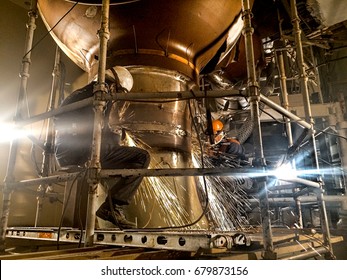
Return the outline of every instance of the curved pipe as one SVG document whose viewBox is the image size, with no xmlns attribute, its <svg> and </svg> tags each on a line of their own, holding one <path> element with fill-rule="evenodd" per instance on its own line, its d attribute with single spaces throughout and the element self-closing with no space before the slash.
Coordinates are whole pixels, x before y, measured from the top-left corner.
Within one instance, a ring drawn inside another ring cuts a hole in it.
<svg viewBox="0 0 347 280">
<path fill-rule="evenodd" d="M 237 137 L 242 144 L 249 138 L 253 131 L 254 126 L 254 122 L 251 116 L 251 111 L 249 111 L 248 115 L 246 120 L 238 131 L 237 136 Z M 268 96 L 273 92 L 274 88 L 274 81 L 275 71 L 273 71 L 273 66 L 274 65 L 270 64 L 267 66 L 267 70 L 270 70 L 267 79 L 266 85 L 260 89 L 260 95 L 263 96 Z M 261 114 L 261 110 L 264 109 L 265 105 L 261 103 L 259 106 L 260 110 L 260 114 Z"/>
</svg>

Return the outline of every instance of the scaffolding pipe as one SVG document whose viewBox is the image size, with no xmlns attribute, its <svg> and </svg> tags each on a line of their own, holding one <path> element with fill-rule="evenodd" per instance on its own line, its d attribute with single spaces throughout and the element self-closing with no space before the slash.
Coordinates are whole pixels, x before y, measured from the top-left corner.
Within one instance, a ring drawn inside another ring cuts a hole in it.
<svg viewBox="0 0 347 280">
<path fill-rule="evenodd" d="M 330 248 L 323 247 L 319 247 L 317 248 L 313 248 L 309 251 L 306 251 L 302 253 L 288 257 L 279 259 L 282 260 L 305 260 L 316 257 L 321 257 L 321 254 L 325 254 L 328 253 L 332 256 L 332 252 L 328 249 Z"/>
<path fill-rule="evenodd" d="M 213 90 L 205 92 L 201 91 L 192 91 L 170 92 L 164 92 L 160 93 L 156 92 L 138 92 L 124 93 L 120 92 L 113 96 L 107 95 L 105 100 L 134 101 L 149 100 L 153 99 L 153 102 L 158 102 L 158 99 L 171 99 L 173 102 L 184 99 L 212 98 L 229 97 L 234 97 L 243 96 L 239 90 Z M 93 104 L 93 97 L 91 97 L 55 109 L 26 119 L 20 120 L 17 123 L 22 126 L 28 125 L 52 117 L 76 110 Z M 312 125 L 308 123 L 286 109 L 280 106 L 264 95 L 260 94 L 260 101 L 264 103 L 269 107 L 273 109 L 285 117 L 290 119 L 305 128 L 311 129 Z"/>
<path fill-rule="evenodd" d="M 303 127 L 311 130 L 312 126 L 312 125 L 304 120 L 287 110 L 277 104 L 270 99 L 263 95 L 260 95 L 260 100 L 268 106 L 273 109 L 277 112 L 284 116 L 289 118 L 294 122 L 295 122 L 301 126 Z"/>
<path fill-rule="evenodd" d="M 150 169 L 103 169 L 98 174 L 99 179 L 118 176 L 125 176 L 123 177 L 132 176 L 156 177 L 183 176 L 214 176 L 218 175 L 222 176 L 245 177 L 251 177 L 258 178 L 262 176 L 268 176 L 255 168 L 233 168 L 222 167 L 218 168 L 184 168 Z M 81 171 L 50 176 L 42 178 L 37 178 L 8 183 L 11 188 L 20 188 L 38 185 L 39 184 L 50 184 L 74 180 L 78 176 L 80 176 L 87 170 L 81 169 Z"/>
<path fill-rule="evenodd" d="M 184 168 L 150 169 L 105 169 L 101 170 L 100 175 L 101 178 L 111 177 L 118 176 L 125 176 L 123 177 L 132 176 L 156 177 L 171 176 L 214 176 L 218 175 L 222 176 L 245 177 L 251 177 L 258 178 L 262 176 L 268 176 L 265 174 L 263 174 L 261 170 L 254 168 L 238 168 L 216 167 L 209 168 Z"/>
<path fill-rule="evenodd" d="M 99 181 L 98 174 L 101 169 L 100 159 L 102 127 L 104 115 L 104 111 L 106 106 L 106 97 L 108 93 L 107 86 L 105 82 L 107 46 L 110 35 L 108 27 L 109 25 L 109 10 L 110 0 L 102 0 L 102 8 L 101 27 L 98 33 L 100 42 L 99 51 L 99 56 L 98 75 L 97 82 L 94 88 L 94 100 L 93 104 L 94 110 L 94 121 L 93 138 L 91 156 L 91 161 L 88 176 L 89 186 L 88 199 L 86 223 L 85 242 L 84 246 L 87 247 L 93 246 L 96 214 L 97 194 L 97 189 Z"/>
<path fill-rule="evenodd" d="M 324 102 L 324 100 L 321 88 L 320 77 L 317 65 L 317 59 L 314 54 L 313 46 L 310 46 L 310 51 L 312 59 L 313 69 L 315 76 L 317 84 L 319 100 L 319 103 L 323 104 Z"/>
<path fill-rule="evenodd" d="M 328 203 L 332 203 L 332 204 L 336 205 L 336 202 L 341 203 L 342 207 L 347 205 L 347 197 L 345 196 L 331 195 L 328 195 L 324 196 L 324 201 Z M 272 197 L 274 198 L 269 198 L 269 203 L 272 204 L 277 204 L 282 203 L 285 205 L 291 204 L 295 204 L 296 200 L 292 197 Z M 302 204 L 309 203 L 318 203 L 317 196 L 313 195 L 305 195 L 304 196 L 300 196 L 296 199 Z M 252 199 L 247 200 L 252 204 L 257 204 L 259 203 L 258 199 L 253 199 Z"/>
<path fill-rule="evenodd" d="M 137 101 L 153 99 L 157 103 L 159 98 L 159 100 L 167 99 L 170 101 L 176 101 L 193 99 L 208 98 L 233 97 L 243 97 L 242 92 L 239 90 L 234 89 L 220 90 L 213 90 L 201 91 L 192 89 L 188 91 L 168 91 L 164 92 L 160 91 L 156 92 L 128 92 L 130 93 L 117 92 L 115 96 L 112 96 L 112 100 Z"/>
<path fill-rule="evenodd" d="M 251 114 L 253 122 L 253 137 L 255 160 L 255 166 L 263 167 L 265 170 L 265 162 L 261 131 L 259 106 L 260 98 L 259 86 L 257 82 L 255 61 L 254 56 L 253 41 L 252 37 L 254 30 L 252 27 L 251 21 L 252 15 L 250 1 L 248 0 L 242 0 L 242 14 L 244 22 L 244 27 L 242 32 L 245 40 L 245 46 L 247 67 L 249 96 L 250 98 Z M 259 196 L 262 221 L 262 228 L 264 247 L 263 259 L 275 259 L 276 255 L 274 251 L 270 215 L 268 199 L 268 193 L 266 180 L 263 179 L 258 181 L 258 183 L 260 190 L 260 198 Z"/>
<path fill-rule="evenodd" d="M 47 122 L 46 135 L 45 139 L 43 157 L 42 161 L 41 174 L 42 177 L 46 177 L 50 175 L 52 171 L 53 166 L 52 166 L 54 154 L 53 148 L 54 146 L 54 124 L 52 118 L 48 118 Z M 60 75 L 60 60 L 61 54 L 59 46 L 56 46 L 54 65 L 52 75 L 53 79 L 52 80 L 52 85 L 50 95 L 49 106 L 48 111 L 52 111 L 56 106 L 56 99 L 58 86 Z M 43 198 L 41 197 L 41 193 L 45 193 L 48 185 L 40 185 L 38 191 L 39 193 L 37 197 L 37 206 L 35 218 L 35 222 L 34 226 L 37 226 L 42 208 L 42 203 Z"/>
<path fill-rule="evenodd" d="M 341 100 L 340 101 L 336 107 L 335 105 L 335 109 L 336 119 L 333 125 L 336 125 L 336 129 L 339 136 L 338 138 L 340 149 L 340 154 L 342 166 L 343 171 L 347 168 L 347 141 L 343 138 L 347 138 L 347 121 L 345 121 L 344 117 L 345 111 L 344 106 L 345 108 L 344 96 L 341 94 L 339 98 Z M 347 184 L 345 184 L 345 191 L 347 194 Z M 329 119 L 331 121 L 332 117 L 331 115 Z"/>
<path fill-rule="evenodd" d="M 11 188 L 19 188 L 33 186 L 40 184 L 48 184 L 46 185 L 57 183 L 66 182 L 74 179 L 82 173 L 84 172 L 82 171 L 80 172 L 76 172 L 63 174 L 50 176 L 46 177 L 38 178 L 23 180 L 16 182 L 12 182 L 8 184 Z"/>
<path fill-rule="evenodd" d="M 37 4 L 37 0 L 31 0 L 31 8 L 28 14 L 29 19 L 28 20 L 26 38 L 25 46 L 24 51 L 24 55 L 22 61 L 22 66 L 20 74 L 21 80 L 19 93 L 17 103 L 15 118 L 14 120 L 17 121 L 23 118 L 23 110 L 25 106 L 25 100 L 28 80 L 31 61 L 31 51 L 33 44 L 34 32 L 36 28 L 36 19 L 38 16 Z M 6 231 L 8 224 L 9 215 L 11 200 L 12 189 L 8 184 L 14 181 L 14 172 L 19 144 L 18 139 L 14 139 L 11 143 L 7 168 L 4 183 L 5 181 L 3 192 L 3 201 L 1 221 L 0 230 L 0 251 L 5 251 L 5 243 Z"/>
<path fill-rule="evenodd" d="M 93 104 L 93 97 L 89 97 L 91 98 L 84 99 L 80 101 L 65 105 L 61 107 L 59 107 L 53 110 L 28 118 L 18 121 L 18 124 L 22 126 L 28 125 L 39 121 L 45 120 L 45 119 L 60 115 L 66 113 L 70 112 L 89 106 Z"/>
<path fill-rule="evenodd" d="M 207 92 L 191 90 L 192 91 L 156 92 L 136 92 L 126 93 L 120 92 L 113 96 L 109 95 L 105 97 L 107 101 L 112 100 L 123 101 L 136 101 L 141 102 L 142 99 L 144 101 L 153 100 L 153 102 L 158 102 L 158 100 L 167 99 L 173 102 L 181 100 L 204 98 L 236 97 L 242 96 L 239 90 L 212 90 Z M 71 103 L 47 112 L 25 119 L 19 121 L 18 124 L 23 125 L 21 126 L 27 125 L 55 116 L 80 109 L 81 108 L 92 105 L 94 98 L 90 97 L 77 102 Z"/>
<path fill-rule="evenodd" d="M 304 109 L 305 113 L 306 121 L 311 124 L 311 141 L 314 154 L 315 158 L 315 162 L 317 170 L 319 170 L 319 165 L 318 156 L 315 138 L 314 124 L 314 120 L 312 116 L 308 87 L 308 78 L 305 70 L 304 57 L 302 45 L 301 33 L 300 22 L 296 5 L 296 0 L 291 0 L 291 11 L 292 15 L 293 31 L 295 40 L 296 48 L 297 60 L 299 71 L 301 83 L 301 87 L 304 105 Z M 322 229 L 324 240 L 325 245 L 329 247 L 332 255 L 332 249 L 328 219 L 324 198 L 323 192 L 323 188 L 321 185 L 321 191 L 317 195 L 317 197 L 320 202 L 320 209 L 322 225 Z"/>
<path fill-rule="evenodd" d="M 308 83 L 307 85 L 308 78 L 305 69 L 304 55 L 303 53 L 301 35 L 300 21 L 297 10 L 296 5 L 296 0 L 291 0 L 292 21 L 293 25 L 293 30 L 296 47 L 296 56 L 299 73 L 301 84 L 301 90 L 303 98 L 305 115 L 307 122 L 313 124 L 314 120 L 312 114 L 310 103 L 310 98 L 308 88 Z"/>
<path fill-rule="evenodd" d="M 287 84 L 287 79 L 285 71 L 284 56 L 284 51 L 275 51 L 276 55 L 275 57 L 277 62 L 277 66 L 280 78 L 281 95 L 282 99 L 282 107 L 286 110 L 288 111 L 289 107 L 288 95 Z M 289 117 L 284 117 L 288 141 L 288 147 L 292 146 L 293 144 L 293 139 L 291 126 L 290 119 Z M 283 46 L 283 44 L 281 41 L 281 45 Z"/>
<path fill-rule="evenodd" d="M 318 189 L 322 188 L 321 187 L 321 183 L 316 182 L 301 178 L 295 177 L 297 178 L 278 178 L 278 180 L 283 181 L 295 183 L 301 184 Z"/>
<path fill-rule="evenodd" d="M 295 202 L 298 219 L 297 220 L 297 224 L 300 229 L 303 229 L 303 224 L 304 226 L 303 220 L 302 205 L 301 201 L 297 198 L 295 198 Z"/>
<path fill-rule="evenodd" d="M 47 122 L 47 126 L 45 142 L 44 147 L 45 145 L 45 150 L 43 154 L 42 173 L 41 175 L 44 177 L 48 176 L 52 171 L 52 164 L 54 152 L 53 150 L 54 140 L 54 123 L 52 118 L 48 118 Z M 61 52 L 59 46 L 56 47 L 54 66 L 52 74 L 53 77 L 52 82 L 52 86 L 50 95 L 49 106 L 48 111 L 51 111 L 55 109 L 56 105 L 57 91 L 59 86 L 60 72 L 60 62 Z"/>
</svg>

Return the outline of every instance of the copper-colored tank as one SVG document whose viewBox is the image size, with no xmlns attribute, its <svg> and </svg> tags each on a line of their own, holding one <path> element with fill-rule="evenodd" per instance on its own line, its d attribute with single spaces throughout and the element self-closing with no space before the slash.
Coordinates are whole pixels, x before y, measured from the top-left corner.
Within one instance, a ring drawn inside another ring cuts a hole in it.
<svg viewBox="0 0 347 280">
<path fill-rule="evenodd" d="M 141 0 L 137 1 L 123 1 L 128 3 L 120 5 L 110 5 L 110 37 L 108 49 L 108 66 L 121 65 L 125 66 L 134 65 L 144 65 L 160 67 L 171 70 L 176 70 L 192 78 L 196 78 L 200 71 L 216 53 L 224 41 L 232 24 L 241 11 L 241 1 L 237 0 Z M 77 4 L 51 32 L 52 36 L 69 57 L 84 70 L 94 75 L 98 56 L 99 42 L 97 34 L 100 28 L 101 6 L 95 5 Z M 75 3 L 63 0 L 38 0 L 40 13 L 46 25 L 50 30 L 67 12 Z M 98 4 L 102 1 L 80 1 Z M 120 1 L 110 1 L 115 3 Z"/>
<path fill-rule="evenodd" d="M 241 0 L 140 0 L 138 1 L 123 1 L 130 3 L 110 6 L 110 36 L 108 47 L 107 68 L 119 65 L 127 67 L 134 79 L 134 92 L 156 92 L 188 90 L 198 83 L 198 75 L 203 68 L 216 54 L 225 41 L 229 31 L 241 12 Z M 132 102 L 128 109 L 131 116 L 124 125 L 151 148 L 151 165 L 156 168 L 161 167 L 191 167 L 192 118 L 189 113 L 187 100 L 177 102 L 152 104 L 137 102 Z M 62 0 L 38 0 L 40 12 L 49 30 L 67 13 L 51 33 L 58 44 L 71 59 L 89 74 L 91 79 L 97 72 L 99 43 L 97 33 L 100 28 L 101 9 L 100 5 L 92 5 L 78 4 L 68 13 L 74 3 Z M 159 186 L 175 194 L 173 200 L 179 201 L 187 218 L 188 222 L 196 220 L 202 211 L 193 177 L 179 177 L 168 180 L 151 182 L 149 186 L 142 185 L 142 189 L 149 188 L 146 193 L 147 199 L 143 197 L 134 200 L 135 205 L 131 208 L 133 217 L 139 220 L 139 226 L 169 226 L 178 223 L 169 219 L 176 210 L 170 206 L 164 206 L 166 213 L 161 214 L 162 210 L 153 208 L 156 204 L 157 195 L 147 195 L 152 190 L 160 190 Z M 208 227 L 206 220 L 200 220 L 199 227 Z M 84 1 L 88 2 L 99 3 L 102 1 Z M 180 215 L 179 222 L 184 222 Z"/>
<path fill-rule="evenodd" d="M 246 55 L 245 42 L 243 36 L 241 36 L 237 44 L 230 54 L 229 59 L 230 60 L 226 66 L 221 65 L 220 67 L 223 71 L 224 75 L 223 76 L 233 83 L 235 83 L 241 80 L 247 81 L 247 70 Z M 259 35 L 255 33 L 253 36 L 254 55 L 256 64 L 260 69 L 263 65 L 263 57 L 262 59 L 263 51 L 261 39 Z"/>
</svg>

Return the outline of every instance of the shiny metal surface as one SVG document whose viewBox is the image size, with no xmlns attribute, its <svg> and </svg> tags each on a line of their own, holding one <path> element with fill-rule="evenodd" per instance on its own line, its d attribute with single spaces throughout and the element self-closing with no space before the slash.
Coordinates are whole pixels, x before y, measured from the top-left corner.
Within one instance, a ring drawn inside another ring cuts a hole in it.
<svg viewBox="0 0 347 280">
<path fill-rule="evenodd" d="M 113 104 L 110 115 L 109 125 L 116 130 L 119 124 L 129 133 L 128 144 L 138 146 L 147 150 L 151 156 L 150 168 L 189 168 L 193 167 L 191 156 L 192 130 L 192 123 L 187 100 L 167 102 L 164 98 L 153 102 L 127 101 Z M 193 176 L 164 178 L 156 177 L 148 177 L 144 179 L 129 210 L 133 219 L 138 220 L 138 227 L 180 226 L 194 222 L 203 212 Z M 192 80 L 176 71 L 154 67 L 127 67 L 134 80 L 133 89 L 128 93 L 130 101 L 132 92 L 159 92 L 174 92 L 187 91 L 195 86 Z M 202 219 L 195 226 L 199 228 L 207 228 L 206 220 Z M 118 121 L 118 112 L 121 106 L 121 122 Z"/>
<path fill-rule="evenodd" d="M 121 5 L 111 5 L 110 10 L 110 35 L 108 59 L 108 66 L 121 65 L 139 65 L 156 66 L 181 72 L 188 76 L 196 78 L 200 71 L 216 53 L 226 38 L 230 28 L 241 11 L 241 2 L 237 0 L 233 1 L 221 0 L 188 1 L 180 0 L 143 0 Z M 39 0 L 39 10 L 48 29 L 50 29 L 63 17 L 57 26 L 52 30 L 51 35 L 68 56 L 85 71 L 95 74 L 98 54 L 98 39 L 97 35 L 100 24 L 100 7 L 95 5 L 77 4 L 64 18 L 64 15 L 75 4 L 61 0 Z"/>
<path fill-rule="evenodd" d="M 107 57 L 107 68 L 117 65 L 126 66 L 133 76 L 134 82 L 133 92 L 150 92 L 189 91 L 198 81 L 199 73 L 216 54 L 228 36 L 231 46 L 240 34 L 240 28 L 230 29 L 236 22 L 240 23 L 241 5 L 240 1 L 174 1 L 146 0 L 110 6 L 110 34 Z M 192 126 L 188 103 L 184 101 L 165 102 L 161 100 L 157 103 L 125 102 L 122 126 L 151 151 L 152 166 L 183 168 L 192 167 L 191 156 Z M 69 57 L 84 70 L 89 73 L 90 79 L 95 76 L 98 66 L 98 55 L 99 51 L 97 34 L 99 33 L 101 6 L 78 4 L 59 0 L 39 0 L 39 10 L 48 29 L 54 28 L 51 33 L 55 40 Z M 163 222 L 169 226 L 188 224 L 196 219 L 203 212 L 193 177 L 184 177 L 170 180 L 160 178 L 152 179 L 145 179 L 143 185 L 146 191 L 138 193 L 140 203 L 132 208 L 136 220 L 148 222 L 138 226 L 163 226 Z M 149 210 L 154 198 L 159 200 L 154 212 Z M 199 222 L 198 227 L 209 227 L 204 219 Z M 114 129 L 117 125 L 111 113 L 110 124 Z M 82 1 L 98 5 L 100 1 Z M 176 197 L 176 204 L 172 204 L 172 196 Z"/>
<path fill-rule="evenodd" d="M 224 73 L 223 77 L 226 78 L 233 83 L 243 80 L 246 81 L 247 74 L 246 51 L 245 45 L 245 41 L 243 36 L 241 36 L 235 46 L 231 51 L 229 55 L 225 60 L 229 59 L 228 63 L 225 66 L 221 65 L 220 66 Z M 253 36 L 254 52 L 255 62 L 259 70 L 261 67 L 264 63 L 263 58 L 263 49 L 262 45 L 261 38 L 258 34 L 254 33 Z"/>
<path fill-rule="evenodd" d="M 180 150 L 188 152 L 190 150 L 191 138 L 191 119 L 189 115 L 188 105 L 186 101 L 179 101 L 167 102 L 163 99 L 156 103 L 142 102 L 127 102 L 124 106 L 125 110 L 121 124 L 123 128 L 130 131 L 134 136 L 139 138 L 150 147 L 161 148 L 167 149 L 167 148 Z M 178 91 L 176 92 L 189 90 L 193 83 L 186 77 L 175 71 L 171 71 L 155 67 L 127 67 L 133 77 L 134 83 L 132 91 L 137 92 L 159 92 Z M 115 126 L 118 123 L 116 114 L 111 113 L 109 122 L 111 127 Z M 113 112 L 115 111 L 117 104 L 116 102 L 113 107 Z M 128 98 L 131 99 L 131 91 Z"/>
</svg>

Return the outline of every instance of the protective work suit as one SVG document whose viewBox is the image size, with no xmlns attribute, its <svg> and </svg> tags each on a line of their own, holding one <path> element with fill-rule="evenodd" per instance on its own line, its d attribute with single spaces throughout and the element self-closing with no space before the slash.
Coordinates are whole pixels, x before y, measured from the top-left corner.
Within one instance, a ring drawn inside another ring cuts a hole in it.
<svg viewBox="0 0 347 280">
<path fill-rule="evenodd" d="M 55 120 L 56 130 L 56 137 L 55 154 L 58 162 L 61 168 L 68 168 L 73 166 L 88 167 L 88 162 L 90 159 L 92 143 L 93 133 L 94 113 L 92 105 L 80 109 L 57 116 Z M 147 151 L 136 147 L 129 147 L 120 145 L 121 136 L 118 131 L 111 131 L 108 122 L 111 104 L 107 104 L 102 132 L 102 139 L 100 161 L 102 169 L 128 169 L 147 168 L 150 161 L 150 157 Z M 99 218 L 109 221 L 120 228 L 132 228 L 136 226 L 127 220 L 123 212 L 122 206 L 128 205 L 138 188 L 142 180 L 142 176 L 128 176 L 103 179 L 102 184 L 107 185 L 108 189 L 108 194 L 105 201 L 99 208 L 96 213 Z M 80 89 L 75 91 L 63 101 L 61 107 L 93 96 L 93 88 L 96 82 L 93 82 Z M 107 84 L 113 83 L 108 79 Z"/>
<path fill-rule="evenodd" d="M 236 138 L 227 138 L 223 130 L 224 125 L 223 124 L 220 120 L 213 120 L 212 122 L 212 126 L 214 135 L 215 143 L 212 148 L 210 152 L 211 155 L 215 155 L 216 156 L 226 154 L 233 156 L 241 160 L 246 160 L 245 151 L 244 147 L 241 144 Z"/>
</svg>

